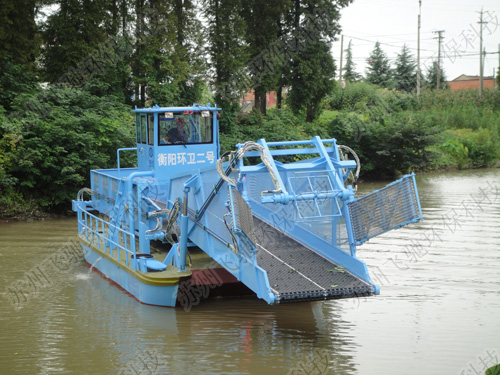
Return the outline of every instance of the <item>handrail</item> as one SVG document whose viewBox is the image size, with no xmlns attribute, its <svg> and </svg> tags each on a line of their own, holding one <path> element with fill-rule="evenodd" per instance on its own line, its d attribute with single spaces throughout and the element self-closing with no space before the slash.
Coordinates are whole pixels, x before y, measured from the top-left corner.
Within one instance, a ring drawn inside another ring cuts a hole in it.
<svg viewBox="0 0 500 375">
<path fill-rule="evenodd" d="M 136 253 L 135 244 L 135 236 L 131 233 L 108 222 L 98 217 L 83 209 L 80 210 L 84 217 L 78 219 L 79 229 L 79 235 L 83 238 L 85 232 L 85 239 L 93 245 L 94 243 L 93 239 L 95 234 L 97 237 L 97 249 L 101 249 L 101 241 L 103 246 L 103 253 L 107 253 L 106 248 L 110 247 L 110 256 L 113 256 L 113 252 L 111 248 L 108 243 L 117 247 L 118 251 L 118 261 L 120 261 L 120 250 L 122 250 L 126 253 L 133 255 L 135 260 Z M 122 245 L 111 238 L 106 237 L 105 226 L 108 226 L 108 235 L 110 232 L 110 228 L 113 227 L 122 233 L 124 245 Z M 129 258 L 127 255 L 125 262 L 128 267 L 129 265 Z M 131 246 L 132 249 L 126 249 L 127 243 Z M 89 231 L 92 238 L 89 241 Z M 95 221 L 95 230 L 93 226 L 93 221 Z M 102 233 L 98 230 L 101 229 Z"/>
<path fill-rule="evenodd" d="M 118 172 L 120 169 L 120 154 L 119 156 L 120 151 L 128 151 L 137 150 L 137 147 L 133 147 L 135 148 L 121 148 L 117 149 L 117 166 Z"/>
</svg>

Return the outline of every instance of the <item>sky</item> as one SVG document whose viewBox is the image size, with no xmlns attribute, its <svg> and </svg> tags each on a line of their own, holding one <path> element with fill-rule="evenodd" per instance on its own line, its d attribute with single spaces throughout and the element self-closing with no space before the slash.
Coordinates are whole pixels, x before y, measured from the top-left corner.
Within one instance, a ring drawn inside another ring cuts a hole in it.
<svg viewBox="0 0 500 375">
<path fill-rule="evenodd" d="M 500 23 L 500 0 L 494 0 L 431 0 L 421 0 L 421 69 L 424 74 L 438 54 L 438 35 L 435 31 L 444 30 L 442 44 L 442 65 L 447 79 L 451 80 L 463 74 L 470 75 L 479 75 L 480 64 L 479 60 L 480 40 L 479 35 L 480 27 L 479 22 L 481 9 L 483 9 L 483 21 L 488 21 L 483 26 L 483 46 L 487 52 L 484 64 L 484 76 L 493 76 L 493 69 L 497 70 L 499 65 Z M 353 59 L 356 65 L 356 71 L 365 75 L 366 61 L 374 47 L 375 42 L 379 40 L 382 48 L 393 64 L 405 43 L 417 59 L 417 31 L 419 7 L 419 0 L 355 0 L 352 4 L 342 10 L 340 22 L 344 39 L 344 51 L 352 40 Z M 339 67 L 341 45 L 340 38 L 333 45 L 332 52 Z"/>
</svg>

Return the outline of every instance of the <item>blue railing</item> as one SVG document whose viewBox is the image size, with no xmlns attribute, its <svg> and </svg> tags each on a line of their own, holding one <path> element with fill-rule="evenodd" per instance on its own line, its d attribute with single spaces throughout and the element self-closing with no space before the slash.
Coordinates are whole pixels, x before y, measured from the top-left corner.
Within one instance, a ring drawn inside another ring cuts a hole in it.
<svg viewBox="0 0 500 375">
<path fill-rule="evenodd" d="M 129 266 L 129 258 L 128 254 L 132 255 L 135 260 L 136 250 L 135 236 L 131 233 L 113 225 L 81 208 L 80 207 L 78 217 L 78 228 L 80 237 L 105 254 L 115 257 L 114 251 L 117 252 L 116 257 L 119 263 L 124 252 L 126 266 Z M 113 236 L 109 235 L 113 232 Z"/>
<path fill-rule="evenodd" d="M 117 149 L 117 168 L 119 172 L 120 170 L 120 152 L 123 151 L 130 151 L 137 150 L 137 147 L 132 147 L 134 148 L 121 148 Z"/>
</svg>

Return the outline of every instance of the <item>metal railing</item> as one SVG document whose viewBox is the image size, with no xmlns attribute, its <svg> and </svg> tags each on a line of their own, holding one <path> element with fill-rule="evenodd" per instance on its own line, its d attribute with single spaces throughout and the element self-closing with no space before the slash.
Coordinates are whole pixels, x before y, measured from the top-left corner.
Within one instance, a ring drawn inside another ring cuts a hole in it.
<svg viewBox="0 0 500 375">
<path fill-rule="evenodd" d="M 137 147 L 133 147 L 131 148 L 121 148 L 117 149 L 117 168 L 119 172 L 120 170 L 120 152 L 123 151 L 132 151 L 137 150 Z"/>
<path fill-rule="evenodd" d="M 78 230 L 80 238 L 86 241 L 105 254 L 115 257 L 115 250 L 118 263 L 121 259 L 122 253 L 124 253 L 126 266 L 129 266 L 129 258 L 128 254 L 133 255 L 134 260 L 136 255 L 136 250 L 135 235 L 121 228 L 115 226 L 83 209 L 79 209 L 78 220 Z M 115 233 L 114 238 L 110 238 L 110 233 Z"/>
</svg>

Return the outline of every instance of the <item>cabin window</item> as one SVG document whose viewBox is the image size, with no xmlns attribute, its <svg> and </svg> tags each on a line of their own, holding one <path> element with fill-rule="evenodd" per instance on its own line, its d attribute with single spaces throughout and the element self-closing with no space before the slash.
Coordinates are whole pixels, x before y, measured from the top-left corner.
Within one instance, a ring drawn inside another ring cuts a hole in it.
<svg viewBox="0 0 500 375">
<path fill-rule="evenodd" d="M 141 143 L 143 144 L 147 144 L 147 136 L 146 121 L 146 117 L 145 115 L 141 115 Z"/>
<path fill-rule="evenodd" d="M 189 114 L 185 112 L 171 112 L 159 113 L 158 118 L 158 123 L 159 145 L 190 144 L 202 144 L 213 143 L 213 115 L 211 111 L 202 111 Z"/>
<path fill-rule="evenodd" d="M 148 117 L 148 124 L 147 122 L 148 130 L 148 143 L 149 145 L 153 145 L 154 133 L 154 115 L 152 114 L 151 113 Z"/>
<path fill-rule="evenodd" d="M 141 118 L 140 114 L 137 114 L 136 117 L 136 139 L 137 143 L 141 143 L 141 136 L 140 119 Z"/>
</svg>

